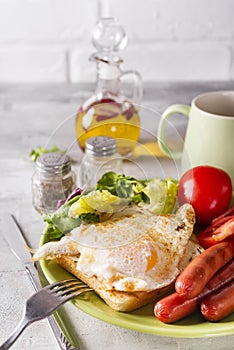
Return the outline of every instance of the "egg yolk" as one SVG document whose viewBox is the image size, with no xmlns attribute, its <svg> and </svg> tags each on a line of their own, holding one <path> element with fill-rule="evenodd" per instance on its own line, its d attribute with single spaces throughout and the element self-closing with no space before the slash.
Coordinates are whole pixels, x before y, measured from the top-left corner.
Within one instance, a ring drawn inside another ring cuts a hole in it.
<svg viewBox="0 0 234 350">
<path fill-rule="evenodd" d="M 158 256 L 156 251 L 152 246 L 151 250 L 151 254 L 147 257 L 147 263 L 146 272 L 152 269 L 156 264 L 158 260 Z"/>
</svg>

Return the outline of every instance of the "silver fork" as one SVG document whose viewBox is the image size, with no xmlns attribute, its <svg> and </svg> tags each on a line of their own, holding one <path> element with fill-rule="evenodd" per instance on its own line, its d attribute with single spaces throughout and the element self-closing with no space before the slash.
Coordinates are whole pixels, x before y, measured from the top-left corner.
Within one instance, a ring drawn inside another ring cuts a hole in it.
<svg viewBox="0 0 234 350">
<path fill-rule="evenodd" d="M 27 327 L 34 322 L 40 320 L 49 316 L 55 311 L 62 305 L 72 298 L 76 297 L 85 292 L 92 291 L 92 289 L 82 282 L 74 279 L 60 281 L 49 285 L 48 285 L 42 289 L 38 292 L 32 295 L 26 302 L 24 309 L 23 316 L 19 323 L 6 341 L 0 346 L 0 350 L 6 350 L 10 348 L 26 328 Z"/>
</svg>

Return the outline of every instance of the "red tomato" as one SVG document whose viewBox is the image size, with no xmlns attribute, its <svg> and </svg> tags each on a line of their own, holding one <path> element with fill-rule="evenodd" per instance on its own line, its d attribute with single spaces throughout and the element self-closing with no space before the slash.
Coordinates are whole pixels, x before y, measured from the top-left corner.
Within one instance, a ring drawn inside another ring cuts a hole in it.
<svg viewBox="0 0 234 350">
<path fill-rule="evenodd" d="M 178 198 L 179 204 L 190 203 L 194 208 L 196 215 L 196 222 L 201 225 L 208 225 L 213 219 L 226 211 L 230 204 L 232 196 L 232 184 L 230 176 L 223 170 L 210 166 L 205 165 L 193 168 L 184 173 L 179 181 L 178 194 Z"/>
</svg>

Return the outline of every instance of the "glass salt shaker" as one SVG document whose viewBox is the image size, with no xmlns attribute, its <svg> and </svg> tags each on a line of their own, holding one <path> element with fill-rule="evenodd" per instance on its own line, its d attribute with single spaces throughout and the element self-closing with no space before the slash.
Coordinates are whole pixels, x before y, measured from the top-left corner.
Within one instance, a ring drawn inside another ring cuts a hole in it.
<svg viewBox="0 0 234 350">
<path fill-rule="evenodd" d="M 76 176 L 71 167 L 71 163 L 70 159 L 67 155 L 56 152 L 52 152 L 50 153 L 46 153 L 38 157 L 36 161 L 36 169 L 33 175 L 32 180 L 32 197 L 33 205 L 38 212 L 42 214 L 46 213 L 50 213 L 54 212 L 57 208 L 58 202 L 66 199 L 76 186 Z"/>
<path fill-rule="evenodd" d="M 98 180 L 107 172 L 112 171 L 118 173 L 122 173 L 122 158 L 117 151 L 117 144 L 115 139 L 110 137 L 104 136 L 98 136 L 86 140 L 85 147 L 85 154 L 82 159 L 78 179 L 79 187 L 84 188 L 94 188 Z"/>
</svg>

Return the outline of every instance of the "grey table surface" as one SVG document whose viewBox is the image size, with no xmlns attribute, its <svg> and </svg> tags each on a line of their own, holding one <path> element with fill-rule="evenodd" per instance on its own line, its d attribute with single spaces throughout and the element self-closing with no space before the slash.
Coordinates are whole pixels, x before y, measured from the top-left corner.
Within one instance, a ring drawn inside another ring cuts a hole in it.
<svg viewBox="0 0 234 350">
<path fill-rule="evenodd" d="M 24 302 L 33 292 L 32 287 L 24 270 L 10 250 L 2 235 L 6 227 L 1 213 L 8 211 L 14 213 L 22 226 L 31 246 L 36 248 L 39 243 L 41 233 L 44 227 L 41 217 L 31 205 L 31 179 L 35 166 L 29 159 L 29 154 L 32 149 L 38 146 L 50 147 L 55 144 L 61 148 L 67 149 L 74 162 L 73 167 L 78 175 L 79 165 L 82 154 L 75 139 L 74 126 L 76 111 L 80 104 L 92 94 L 94 88 L 91 84 L 75 85 L 29 85 L 16 84 L 14 85 L 0 85 L 0 167 L 1 171 L 0 204 L 0 341 L 1 344 L 13 329 L 21 317 Z M 209 348 L 223 350 L 233 349 L 234 334 L 225 337 L 187 338 L 168 337 L 142 333 L 105 323 L 90 316 L 68 303 L 64 306 L 64 310 L 83 350 L 102 349 L 133 349 L 137 350 L 148 349 L 172 350 L 177 349 L 197 349 L 201 350 Z M 204 92 L 216 90 L 234 90 L 234 82 L 188 82 L 186 83 L 155 83 L 145 84 L 144 97 L 141 110 L 142 127 L 146 133 L 142 137 L 142 143 L 148 138 L 154 142 L 160 115 L 167 106 L 174 103 L 182 103 L 189 104 L 194 96 Z M 126 173 L 138 176 L 161 176 L 165 175 L 178 178 L 180 174 L 180 164 L 163 157 L 158 158 L 153 162 L 148 156 L 129 160 L 124 163 Z M 46 320 L 31 325 L 11 349 L 56 350 L 58 346 L 51 333 Z M 186 126 L 186 120 L 178 117 L 176 123 L 169 131 L 169 137 L 182 139 Z"/>
</svg>

